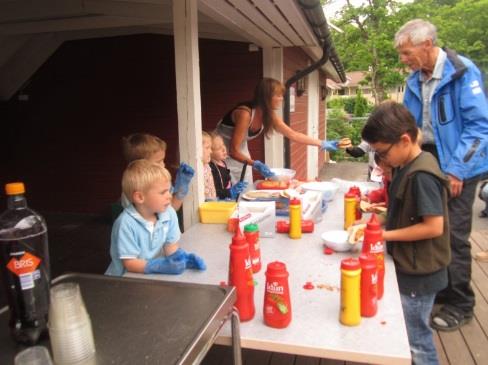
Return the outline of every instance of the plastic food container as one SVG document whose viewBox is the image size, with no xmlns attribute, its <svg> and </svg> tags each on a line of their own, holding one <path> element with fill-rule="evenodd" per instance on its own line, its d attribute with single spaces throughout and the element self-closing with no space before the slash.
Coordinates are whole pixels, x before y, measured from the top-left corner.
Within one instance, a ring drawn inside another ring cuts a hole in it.
<svg viewBox="0 0 488 365">
<path fill-rule="evenodd" d="M 295 176 L 296 172 L 295 170 L 283 168 L 272 168 L 270 169 L 275 175 L 269 178 L 270 180 L 277 181 L 284 181 L 286 182 L 291 180 Z"/>
<path fill-rule="evenodd" d="M 205 202 L 199 206 L 200 223 L 220 223 L 227 224 L 229 218 L 233 212 L 236 208 L 237 204 L 236 202 L 217 201 Z"/>
<path fill-rule="evenodd" d="M 335 183 L 326 181 L 314 181 L 316 182 L 311 182 L 305 183 L 299 186 L 304 190 L 309 191 L 319 191 L 323 193 L 323 199 L 326 201 L 332 201 L 335 195 L 339 188 L 339 185 Z"/>
</svg>

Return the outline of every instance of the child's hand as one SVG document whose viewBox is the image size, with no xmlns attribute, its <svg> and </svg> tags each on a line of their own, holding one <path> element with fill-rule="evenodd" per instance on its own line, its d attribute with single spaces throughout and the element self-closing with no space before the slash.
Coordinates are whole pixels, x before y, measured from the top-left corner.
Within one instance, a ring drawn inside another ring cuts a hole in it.
<svg viewBox="0 0 488 365">
<path fill-rule="evenodd" d="M 194 174 L 194 169 L 186 163 L 181 163 L 176 173 L 176 176 L 174 188 L 174 193 L 177 199 L 182 200 L 188 193 L 190 183 Z"/>
<path fill-rule="evenodd" d="M 203 259 L 196 255 L 192 253 L 188 253 L 183 250 L 184 249 L 179 248 L 176 252 L 166 258 L 172 259 L 176 261 L 181 261 L 185 262 L 186 268 L 189 269 L 194 269 L 203 271 L 206 270 L 206 265 Z"/>
<path fill-rule="evenodd" d="M 248 182 L 246 182 L 242 181 L 244 182 L 239 182 L 231 187 L 230 189 L 230 193 L 231 199 L 234 199 L 246 189 L 248 185 Z"/>
<path fill-rule="evenodd" d="M 168 257 L 160 257 L 148 260 L 144 269 L 144 274 L 166 274 L 177 275 L 183 273 L 186 267 L 186 261 L 184 260 L 171 259 L 172 255 Z"/>
</svg>

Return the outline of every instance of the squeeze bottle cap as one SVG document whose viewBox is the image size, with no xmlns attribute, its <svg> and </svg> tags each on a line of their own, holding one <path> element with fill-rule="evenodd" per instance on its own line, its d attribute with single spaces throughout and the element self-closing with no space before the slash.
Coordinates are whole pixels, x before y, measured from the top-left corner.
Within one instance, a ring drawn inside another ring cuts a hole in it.
<svg viewBox="0 0 488 365">
<path fill-rule="evenodd" d="M 356 197 L 356 196 L 353 192 L 349 191 L 346 193 L 345 194 L 345 198 L 355 199 Z"/>
<path fill-rule="evenodd" d="M 267 265 L 267 269 L 266 273 L 272 275 L 281 274 L 286 273 L 286 266 L 284 263 L 277 261 L 273 261 L 275 262 L 272 262 Z"/>
<path fill-rule="evenodd" d="M 375 213 L 372 213 L 370 220 L 367 223 L 367 229 L 369 230 L 373 230 L 375 231 L 380 230 L 381 227 L 379 222 Z"/>
<path fill-rule="evenodd" d="M 301 203 L 300 199 L 294 198 L 295 199 L 290 199 L 290 200 L 289 204 L 292 205 L 300 205 Z"/>
<path fill-rule="evenodd" d="M 11 183 L 7 183 L 5 186 L 5 189 L 6 195 L 16 195 L 25 193 L 25 187 L 23 183 L 24 182 L 15 182 Z"/>
<path fill-rule="evenodd" d="M 359 256 L 359 260 L 361 264 L 361 266 L 372 266 L 376 267 L 377 265 L 377 259 L 374 255 L 365 253 L 363 253 Z"/>
<path fill-rule="evenodd" d="M 360 196 L 361 192 L 359 187 L 357 186 L 352 186 L 351 188 L 350 186 L 349 192 L 350 192 L 356 195 Z"/>
<path fill-rule="evenodd" d="M 354 258 L 347 258 L 342 260 L 341 261 L 341 269 L 350 270 L 355 270 L 360 269 L 360 263 L 358 259 Z"/>
<path fill-rule="evenodd" d="M 232 238 L 232 245 L 238 245 L 238 246 L 247 244 L 246 238 L 242 233 L 240 229 L 240 227 L 237 227 L 235 234 Z"/>
<path fill-rule="evenodd" d="M 256 232 L 260 229 L 258 229 L 258 225 L 254 223 L 249 223 L 251 224 L 246 224 L 244 227 L 244 231 L 247 232 Z"/>
</svg>

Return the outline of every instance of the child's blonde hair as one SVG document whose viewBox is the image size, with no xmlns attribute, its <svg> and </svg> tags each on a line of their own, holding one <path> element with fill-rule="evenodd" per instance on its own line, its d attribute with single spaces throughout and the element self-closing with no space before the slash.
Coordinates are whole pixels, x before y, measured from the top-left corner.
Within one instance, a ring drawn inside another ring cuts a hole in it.
<svg viewBox="0 0 488 365">
<path fill-rule="evenodd" d="M 204 139 L 208 139 L 210 142 L 211 144 L 212 142 L 212 138 L 211 134 L 205 131 L 202 131 L 202 144 L 204 140 Z"/>
<path fill-rule="evenodd" d="M 135 133 L 122 138 L 122 146 L 125 159 L 129 163 L 135 160 L 142 159 L 149 159 L 151 156 L 159 151 L 166 151 L 167 146 L 166 142 L 155 136 L 145 133 Z"/>
<path fill-rule="evenodd" d="M 122 190 L 125 196 L 132 202 L 134 192 L 139 191 L 145 191 L 155 182 L 161 179 L 167 182 L 171 182 L 171 175 L 167 169 L 160 164 L 143 159 L 139 159 L 131 162 L 124 171 L 122 179 Z"/>
</svg>

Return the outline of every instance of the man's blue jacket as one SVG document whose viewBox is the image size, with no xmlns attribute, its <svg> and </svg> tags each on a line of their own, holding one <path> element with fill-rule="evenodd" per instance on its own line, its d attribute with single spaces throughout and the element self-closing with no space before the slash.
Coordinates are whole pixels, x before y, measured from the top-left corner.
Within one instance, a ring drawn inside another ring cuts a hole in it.
<svg viewBox="0 0 488 365">
<path fill-rule="evenodd" d="M 441 80 L 434 92 L 430 106 L 433 131 L 441 168 L 444 173 L 452 175 L 461 180 L 465 180 L 479 175 L 488 171 L 488 105 L 480 72 L 473 62 L 466 58 L 458 55 L 449 49 L 445 49 L 447 55 Z M 407 81 L 404 99 L 404 104 L 414 116 L 418 126 L 422 127 L 422 111 L 423 107 L 420 77 L 420 71 L 418 70 L 410 75 Z"/>
</svg>

